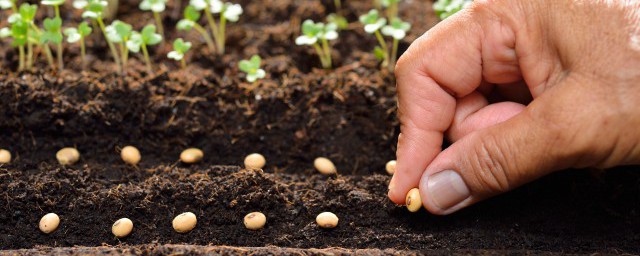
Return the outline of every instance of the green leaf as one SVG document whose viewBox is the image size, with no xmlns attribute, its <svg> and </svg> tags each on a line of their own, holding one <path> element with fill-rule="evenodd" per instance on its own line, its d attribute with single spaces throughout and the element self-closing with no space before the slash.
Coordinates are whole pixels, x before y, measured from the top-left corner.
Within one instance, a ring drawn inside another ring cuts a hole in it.
<svg viewBox="0 0 640 256">
<path fill-rule="evenodd" d="M 42 0 L 41 3 L 41 4 L 51 6 L 59 6 L 63 4 L 64 4 L 65 0 Z"/>
<path fill-rule="evenodd" d="M 179 38 L 175 40 L 173 44 L 173 49 L 177 52 L 182 54 L 186 53 L 191 47 L 193 45 L 189 42 L 186 42 L 181 38 Z"/>
<path fill-rule="evenodd" d="M 133 31 L 129 41 L 126 42 L 126 47 L 130 50 L 128 51 L 134 52 L 136 53 L 140 51 L 140 49 L 144 44 L 144 42 L 141 34 L 135 31 Z"/>
<path fill-rule="evenodd" d="M 244 72 L 249 73 L 251 73 L 250 72 L 252 68 L 252 64 L 247 60 L 241 60 L 239 63 L 239 69 Z"/>
<path fill-rule="evenodd" d="M 348 28 L 349 23 L 345 17 L 338 15 L 334 13 L 332 13 L 327 16 L 327 22 L 329 23 L 333 23 L 337 24 L 339 29 L 343 30 Z"/>
<path fill-rule="evenodd" d="M 91 34 L 92 32 L 92 28 L 87 22 L 83 22 L 79 24 L 78 28 L 78 32 L 81 36 L 85 37 Z"/>
<path fill-rule="evenodd" d="M 27 36 L 28 28 L 29 24 L 28 23 L 21 20 L 20 20 L 11 24 L 11 35 L 14 40 L 13 39 L 12 45 L 15 46 L 22 46 L 26 44 L 28 39 Z"/>
<path fill-rule="evenodd" d="M 37 12 L 37 5 L 31 5 L 27 3 L 24 3 L 20 6 L 19 11 L 19 12 L 23 21 L 28 22 L 32 22 Z"/>
<path fill-rule="evenodd" d="M 261 60 L 260 56 L 256 55 L 254 55 L 248 60 L 241 60 L 239 63 L 239 69 L 244 72 L 245 72 L 250 75 L 255 74 L 260 68 Z"/>
<path fill-rule="evenodd" d="M 56 18 L 46 18 L 43 23 L 44 27 L 44 32 L 41 36 L 40 41 L 42 43 L 46 43 L 50 42 L 51 43 L 58 44 L 62 42 L 63 37 L 61 32 L 62 20 L 58 17 L 54 17 Z"/>
<path fill-rule="evenodd" d="M 144 27 L 140 34 L 141 34 L 143 42 L 147 45 L 155 45 L 161 42 L 163 37 L 159 34 L 155 33 L 156 31 L 156 26 L 151 24 Z"/>
<path fill-rule="evenodd" d="M 315 23 L 311 20 L 308 19 L 303 22 L 302 27 L 302 32 L 303 34 L 308 36 L 309 37 L 318 37 L 318 36 L 323 30 L 325 25 L 321 22 Z"/>
<path fill-rule="evenodd" d="M 186 7 L 184 11 L 184 18 L 191 21 L 196 22 L 200 19 L 201 15 L 200 11 L 199 11 L 194 7 L 191 5 L 190 5 Z"/>
<path fill-rule="evenodd" d="M 254 68 L 259 68 L 261 63 L 261 57 L 257 55 L 253 55 L 250 60 L 250 61 Z"/>
<path fill-rule="evenodd" d="M 374 49 L 374 56 L 379 60 L 384 60 L 386 58 L 386 54 L 385 50 L 380 47 L 381 46 L 376 46 Z"/>
<path fill-rule="evenodd" d="M 0 9 L 2 9 L 4 10 L 12 8 L 15 4 L 15 0 L 0 0 Z"/>
<path fill-rule="evenodd" d="M 78 41 L 82 39 L 82 38 L 77 29 L 75 28 L 65 28 L 63 32 L 67 37 L 67 42 L 72 43 L 78 42 Z"/>
<path fill-rule="evenodd" d="M 125 40 L 130 37 L 130 36 L 132 32 L 132 26 L 124 22 L 117 20 L 112 23 L 116 32 L 120 37 L 121 38 Z"/>
<path fill-rule="evenodd" d="M 190 20 L 186 19 L 183 19 L 179 21 L 176 26 L 177 29 L 183 31 L 189 31 L 193 28 L 194 24 L 194 22 Z"/>
</svg>

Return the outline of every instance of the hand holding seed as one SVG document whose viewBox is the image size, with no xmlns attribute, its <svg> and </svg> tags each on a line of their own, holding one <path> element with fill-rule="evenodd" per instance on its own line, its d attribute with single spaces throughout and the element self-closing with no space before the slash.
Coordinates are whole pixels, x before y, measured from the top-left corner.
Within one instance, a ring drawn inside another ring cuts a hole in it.
<svg viewBox="0 0 640 256">
<path fill-rule="evenodd" d="M 510 190 L 555 171 L 570 168 L 596 167 L 605 168 L 619 165 L 640 164 L 640 85 L 640 1 L 586 1 L 568 0 L 508 1 L 474 1 L 471 6 L 437 25 L 414 42 L 399 60 L 396 69 L 398 100 L 398 115 L 402 126 L 398 142 L 396 172 L 389 185 L 389 197 L 396 203 L 403 204 L 410 189 L 419 187 L 424 207 L 434 214 L 448 214 L 490 197 Z M 453 143 L 442 151 L 443 138 Z"/>
</svg>

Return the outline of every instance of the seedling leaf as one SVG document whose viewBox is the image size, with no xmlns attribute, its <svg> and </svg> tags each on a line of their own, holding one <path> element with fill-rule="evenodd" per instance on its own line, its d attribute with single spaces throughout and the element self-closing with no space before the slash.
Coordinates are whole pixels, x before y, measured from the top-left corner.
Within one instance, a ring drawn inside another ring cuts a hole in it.
<svg viewBox="0 0 640 256">
<path fill-rule="evenodd" d="M 139 8 L 144 11 L 148 11 L 157 12 L 155 13 L 163 12 L 166 8 L 166 6 L 167 0 L 144 0 L 140 3 Z"/>
<path fill-rule="evenodd" d="M 41 4 L 51 6 L 59 6 L 63 4 L 64 4 L 65 0 L 42 0 L 41 3 Z"/>
</svg>

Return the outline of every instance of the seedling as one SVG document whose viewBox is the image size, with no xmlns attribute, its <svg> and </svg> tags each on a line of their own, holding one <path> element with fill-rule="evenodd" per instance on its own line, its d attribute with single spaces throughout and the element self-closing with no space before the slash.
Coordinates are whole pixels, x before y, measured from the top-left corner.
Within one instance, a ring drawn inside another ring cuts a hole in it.
<svg viewBox="0 0 640 256">
<path fill-rule="evenodd" d="M 58 227 L 60 223 L 60 219 L 58 215 L 54 213 L 48 213 L 42 217 L 39 223 L 39 228 L 43 233 L 48 234 L 56 230 Z"/>
<path fill-rule="evenodd" d="M 52 19 L 48 18 L 44 20 L 44 25 L 45 31 L 41 38 L 41 42 L 44 43 L 50 42 L 57 45 L 57 49 L 58 69 L 62 71 L 64 67 L 63 57 L 62 36 L 62 20 L 60 14 L 60 10 L 59 6 L 64 4 L 65 0 L 43 0 L 40 2 L 44 5 L 53 6 L 55 11 L 55 18 Z"/>
<path fill-rule="evenodd" d="M 382 66 L 384 67 L 388 66 L 389 62 L 388 46 L 385 40 L 380 32 L 381 28 L 387 24 L 386 18 L 380 16 L 379 11 L 375 9 L 372 9 L 366 14 L 359 17 L 359 21 L 364 24 L 364 28 L 365 32 L 370 34 L 374 34 L 379 44 L 374 50 L 375 56 L 383 61 Z"/>
<path fill-rule="evenodd" d="M 104 22 L 103 17 L 105 9 L 108 5 L 108 1 L 102 0 L 75 0 L 73 4 L 74 8 L 84 10 L 82 17 L 92 19 L 96 21 L 106 40 L 114 60 L 119 69 L 119 73 L 123 72 L 121 60 L 119 56 L 115 46 L 113 42 L 109 39 Z"/>
<path fill-rule="evenodd" d="M 336 9 L 336 13 L 332 13 L 327 16 L 327 22 L 329 23 L 333 23 L 337 24 L 339 30 L 347 29 L 349 24 L 347 20 L 343 15 L 342 10 L 342 4 L 341 0 L 334 0 L 334 5 Z"/>
<path fill-rule="evenodd" d="M 81 50 L 81 57 L 83 64 L 83 69 L 85 68 L 86 60 L 85 56 L 86 54 L 85 38 L 92 33 L 93 30 L 90 25 L 86 22 L 81 22 L 77 28 L 65 28 L 64 33 L 67 37 L 67 43 L 74 43 L 79 42 Z"/>
<path fill-rule="evenodd" d="M 0 164 L 7 164 L 11 162 L 12 157 L 10 151 L 4 149 L 0 149 Z"/>
<path fill-rule="evenodd" d="M 327 158 L 323 157 L 319 157 L 314 160 L 314 166 L 321 174 L 325 175 L 329 175 L 336 174 L 337 170 L 334 164 Z"/>
<path fill-rule="evenodd" d="M 189 4 L 199 11 L 203 10 L 211 28 L 218 52 L 222 55 L 225 51 L 226 25 L 227 21 L 232 22 L 237 22 L 243 11 L 242 7 L 238 4 L 234 4 L 217 0 L 191 0 Z M 213 14 L 220 14 L 219 23 L 214 19 Z"/>
<path fill-rule="evenodd" d="M 72 165 L 78 161 L 80 157 L 80 153 L 77 149 L 68 147 L 69 148 L 64 148 L 60 150 L 56 153 L 56 158 L 61 165 Z"/>
<path fill-rule="evenodd" d="M 329 212 L 321 212 L 316 218 L 316 222 L 320 227 L 329 229 L 334 228 L 338 225 L 339 220 L 337 216 L 333 213 Z"/>
<path fill-rule="evenodd" d="M 244 162 L 245 168 L 250 169 L 261 169 L 265 166 L 266 162 L 266 160 L 264 156 L 258 153 L 254 153 L 249 155 L 244 159 Z"/>
<path fill-rule="evenodd" d="M 16 4 L 16 0 L 0 0 L 0 9 L 4 10 L 11 9 L 15 13 L 19 12 L 18 11 Z"/>
<path fill-rule="evenodd" d="M 191 212 L 185 212 L 175 217 L 172 222 L 172 225 L 175 231 L 179 233 L 186 233 L 194 229 L 197 223 L 197 219 L 195 214 Z"/>
<path fill-rule="evenodd" d="M 167 0 L 144 0 L 140 3 L 139 8 L 144 11 L 152 11 L 154 18 L 156 22 L 156 25 L 158 29 L 158 33 L 163 36 L 164 36 L 164 30 L 162 21 L 161 14 L 166 8 L 166 6 Z"/>
<path fill-rule="evenodd" d="M 140 151 L 136 148 L 132 146 L 127 146 L 122 149 L 121 153 L 121 157 L 124 162 L 131 165 L 136 165 L 140 162 L 141 158 L 141 156 Z"/>
<path fill-rule="evenodd" d="M 130 40 L 126 42 L 126 45 L 129 50 L 136 53 L 142 49 L 143 54 L 147 67 L 149 74 L 153 73 L 152 65 L 150 59 L 148 51 L 147 46 L 151 46 L 159 44 L 162 40 L 162 35 L 155 33 L 157 28 L 153 25 L 146 25 L 139 34 L 137 31 L 132 32 Z"/>
<path fill-rule="evenodd" d="M 121 72 L 121 74 L 124 74 L 124 68 L 127 66 L 129 50 L 127 46 L 127 43 L 132 34 L 132 26 L 126 23 L 116 19 L 113 23 L 105 28 L 107 41 L 113 44 L 118 44 L 120 49 L 120 57 L 121 61 L 119 69 Z"/>
<path fill-rule="evenodd" d="M 434 10 L 439 17 L 439 18 L 443 20 L 461 10 L 471 4 L 473 0 L 439 0 L 433 3 L 433 8 Z"/>
<path fill-rule="evenodd" d="M 319 22 L 315 23 L 311 20 L 305 20 L 302 25 L 301 29 L 302 31 L 302 35 L 296 38 L 295 43 L 298 45 L 310 45 L 314 47 L 321 61 L 322 67 L 326 69 L 330 69 L 332 65 L 331 50 L 328 41 L 333 40 L 338 38 L 337 27 L 336 23 L 330 23 L 326 24 Z"/>
<path fill-rule="evenodd" d="M 179 38 L 174 41 L 173 46 L 173 51 L 169 52 L 167 55 L 167 57 L 175 60 L 180 61 L 182 69 L 186 68 L 185 54 L 189 51 L 192 45 L 190 42 L 185 42 L 183 39 Z"/>
<path fill-rule="evenodd" d="M 422 203 L 420 193 L 418 188 L 412 188 L 408 193 L 406 197 L 406 201 L 405 201 L 407 209 L 411 212 L 416 212 L 421 209 Z"/>
<path fill-rule="evenodd" d="M 264 226 L 266 222 L 266 217 L 263 213 L 259 212 L 253 212 L 246 215 L 243 222 L 246 228 L 250 230 L 258 230 L 264 227 Z"/>
<path fill-rule="evenodd" d="M 194 6 L 190 5 L 185 8 L 184 13 L 184 19 L 180 20 L 177 24 L 177 29 L 184 31 L 191 31 L 189 30 L 194 29 L 201 34 L 208 46 L 211 52 L 215 52 L 215 47 L 214 43 L 206 29 L 197 23 L 201 16 L 201 13 Z"/>
<path fill-rule="evenodd" d="M 33 44 L 39 45 L 42 32 L 40 30 L 34 23 L 34 18 L 37 11 L 37 6 L 26 3 L 22 3 L 17 11 L 11 14 L 8 18 L 9 24 L 11 24 L 10 28 L 6 28 L 0 29 L 0 38 L 11 37 L 13 40 L 12 45 L 18 48 L 19 52 L 19 71 L 31 68 L 33 63 Z M 46 44 L 42 46 L 46 54 L 50 67 L 54 66 L 53 58 L 49 48 Z M 10 8 L 15 9 L 15 4 L 13 1 Z M 6 4 L 3 6 L 7 6 L 10 4 Z M 25 46 L 27 47 L 25 54 Z"/>
<path fill-rule="evenodd" d="M 261 62 L 261 58 L 257 55 L 253 55 L 250 60 L 241 60 L 239 63 L 239 69 L 244 72 L 247 73 L 246 78 L 247 81 L 253 83 L 260 79 L 264 78 L 266 74 L 264 70 L 260 68 Z"/>
<path fill-rule="evenodd" d="M 397 17 L 398 11 L 398 3 L 401 1 L 399 0 L 380 0 L 382 7 L 386 8 L 386 13 L 389 20 L 392 20 Z"/>
<path fill-rule="evenodd" d="M 121 238 L 128 236 L 132 231 L 133 229 L 133 223 L 130 219 L 126 218 L 121 218 L 112 225 L 112 232 L 116 237 Z"/>
<path fill-rule="evenodd" d="M 394 68 L 397 56 L 399 41 L 406 36 L 406 32 L 410 30 L 411 26 L 408 22 L 404 22 L 399 18 L 393 18 L 390 23 L 382 28 L 382 34 L 387 36 L 391 36 L 393 38 L 393 42 L 389 64 L 389 69 L 392 70 Z"/>
<path fill-rule="evenodd" d="M 185 163 L 190 164 L 196 163 L 202 160 L 204 155 L 203 151 L 199 149 L 195 148 L 190 148 L 183 151 L 180 156 L 181 161 Z"/>
</svg>

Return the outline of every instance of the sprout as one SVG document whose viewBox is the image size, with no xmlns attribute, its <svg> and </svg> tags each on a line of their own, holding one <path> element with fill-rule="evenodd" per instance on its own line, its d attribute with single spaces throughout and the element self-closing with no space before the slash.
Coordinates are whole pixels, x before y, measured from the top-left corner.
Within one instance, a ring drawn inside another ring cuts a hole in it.
<svg viewBox="0 0 640 256">
<path fill-rule="evenodd" d="M 50 42 L 57 45 L 57 49 L 58 67 L 61 72 L 64 67 L 63 56 L 62 37 L 62 33 L 61 29 L 62 25 L 62 20 L 60 14 L 60 10 L 59 6 L 64 4 L 65 0 L 43 0 L 40 2 L 44 5 L 53 6 L 55 11 L 55 19 L 45 19 L 44 23 L 45 31 L 44 35 L 41 37 L 42 43 Z"/>
<path fill-rule="evenodd" d="M 7 9 L 12 9 L 14 13 L 17 13 L 18 11 L 16 5 L 16 0 L 0 0 L 0 9 L 6 10 Z"/>
<path fill-rule="evenodd" d="M 438 0 L 433 4 L 433 8 L 436 13 L 439 17 L 441 19 L 445 19 L 466 7 L 472 3 L 472 0 Z"/>
<path fill-rule="evenodd" d="M 106 40 L 114 60 L 119 69 L 119 73 L 123 72 L 121 60 L 118 54 L 114 44 L 108 37 L 109 37 L 104 23 L 103 16 L 105 9 L 108 5 L 108 2 L 104 0 L 75 0 L 73 3 L 74 8 L 84 10 L 82 17 L 91 19 L 95 20 L 98 24 Z"/>
<path fill-rule="evenodd" d="M 166 6 L 167 0 L 144 0 L 140 3 L 139 8 L 144 11 L 152 11 L 160 35 L 164 35 L 164 30 L 162 20 L 160 14 L 162 12 L 166 9 Z"/>
<path fill-rule="evenodd" d="M 191 48 L 192 44 L 189 42 L 184 42 L 183 39 L 179 38 L 174 41 L 173 46 L 174 51 L 168 52 L 167 57 L 181 62 L 181 66 L 183 69 L 186 68 L 186 62 L 184 56 L 189 49 Z"/>
<path fill-rule="evenodd" d="M 214 39 L 219 53 L 223 54 L 225 50 L 225 42 L 226 26 L 227 20 L 231 22 L 236 22 L 239 20 L 239 16 L 243 13 L 242 7 L 238 4 L 234 4 L 217 0 L 190 0 L 190 6 L 192 6 L 198 11 L 204 10 L 207 19 L 212 30 Z M 220 14 L 219 24 L 214 20 L 213 14 Z"/>
<path fill-rule="evenodd" d="M 261 60 L 261 58 L 257 55 L 253 55 L 250 60 L 241 60 L 239 63 L 239 69 L 244 72 L 247 73 L 246 79 L 247 81 L 252 83 L 259 79 L 260 79 L 264 78 L 266 74 L 264 70 L 260 68 Z"/>
<path fill-rule="evenodd" d="M 190 5 L 185 8 L 184 13 L 184 19 L 180 20 L 177 24 L 177 30 L 188 31 L 194 29 L 203 36 L 211 52 L 215 51 L 215 46 L 209 34 L 205 28 L 198 24 L 198 20 L 200 19 L 201 15 L 200 11 L 195 7 Z"/>
<path fill-rule="evenodd" d="M 40 30 L 34 23 L 34 19 L 37 11 L 37 5 L 32 5 L 24 2 L 17 11 L 9 16 L 8 20 L 11 25 L 10 28 L 4 28 L 1 33 L 3 38 L 10 37 L 13 39 L 12 45 L 18 48 L 19 52 L 19 65 L 18 70 L 30 69 L 33 64 L 33 44 L 39 45 L 42 32 Z M 46 56 L 50 66 L 54 67 L 54 64 L 49 47 L 47 45 L 43 45 Z M 27 46 L 26 55 L 25 52 L 25 46 Z"/>
<path fill-rule="evenodd" d="M 388 48 L 387 44 L 380 32 L 380 29 L 387 24 L 386 18 L 380 16 L 379 11 L 375 9 L 372 9 L 366 14 L 359 17 L 359 21 L 364 25 L 364 29 L 366 33 L 373 34 L 375 35 L 378 41 L 379 45 L 374 49 L 374 53 L 379 59 L 383 60 L 382 65 L 383 67 L 387 67 L 389 63 L 389 59 Z"/>
<path fill-rule="evenodd" d="M 408 22 L 405 22 L 398 18 L 393 18 L 390 23 L 382 28 L 382 34 L 393 37 L 393 43 L 390 62 L 389 68 L 392 70 L 394 66 L 396 61 L 399 41 L 406 36 L 406 32 L 410 30 L 411 26 Z"/>
<path fill-rule="evenodd" d="M 334 4 L 336 9 L 336 13 L 332 13 L 328 15 L 326 19 L 328 23 L 334 23 L 338 25 L 338 28 L 342 30 L 348 28 L 349 23 L 348 22 L 346 18 L 342 15 L 342 5 L 341 0 L 334 0 Z"/>
<path fill-rule="evenodd" d="M 64 33 L 67 37 L 67 42 L 70 43 L 80 42 L 81 52 L 81 57 L 83 64 L 83 70 L 86 65 L 85 64 L 86 59 L 85 58 L 86 53 L 85 46 L 85 38 L 92 33 L 92 29 L 87 22 L 81 22 L 77 28 L 65 28 Z"/>
<path fill-rule="evenodd" d="M 134 31 L 131 35 L 130 40 L 126 42 L 126 45 L 129 50 L 136 53 L 142 50 L 147 67 L 149 73 L 152 73 L 153 71 L 148 52 L 147 46 L 151 46 L 159 44 L 162 40 L 162 35 L 155 33 L 157 28 L 153 25 L 146 25 L 140 33 Z"/>
<path fill-rule="evenodd" d="M 320 58 L 323 68 L 328 69 L 332 67 L 331 52 L 328 41 L 333 40 L 338 38 L 337 27 L 336 23 L 330 23 L 326 24 L 319 22 L 315 23 L 311 20 L 305 20 L 302 25 L 302 35 L 296 38 L 295 43 L 298 45 L 312 45 L 315 49 Z"/>
<path fill-rule="evenodd" d="M 386 11 L 388 19 L 391 20 L 397 17 L 398 9 L 398 2 L 399 4 L 400 0 L 380 0 L 381 5 L 385 8 L 386 8 Z"/>
<path fill-rule="evenodd" d="M 123 73 L 125 67 L 126 67 L 128 59 L 128 53 L 129 51 L 126 45 L 132 33 L 132 26 L 126 23 L 116 19 L 113 23 L 105 28 L 106 36 L 107 40 L 112 44 L 118 44 L 120 47 L 120 56 L 122 63 L 116 63 L 120 65 L 119 70 Z"/>
</svg>

